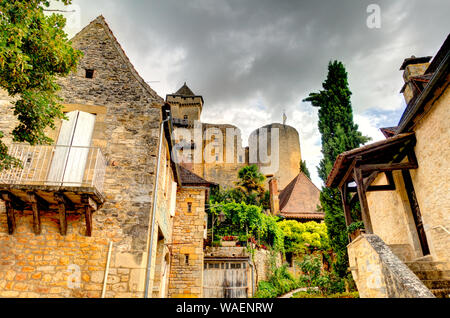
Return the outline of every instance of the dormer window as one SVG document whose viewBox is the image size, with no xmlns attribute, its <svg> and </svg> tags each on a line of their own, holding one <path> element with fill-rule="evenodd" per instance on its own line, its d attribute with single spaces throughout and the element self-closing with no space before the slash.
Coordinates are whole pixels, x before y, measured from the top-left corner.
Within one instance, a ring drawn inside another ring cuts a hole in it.
<svg viewBox="0 0 450 318">
<path fill-rule="evenodd" d="M 93 79 L 95 74 L 95 70 L 91 69 L 86 69 L 85 77 L 89 79 Z"/>
</svg>

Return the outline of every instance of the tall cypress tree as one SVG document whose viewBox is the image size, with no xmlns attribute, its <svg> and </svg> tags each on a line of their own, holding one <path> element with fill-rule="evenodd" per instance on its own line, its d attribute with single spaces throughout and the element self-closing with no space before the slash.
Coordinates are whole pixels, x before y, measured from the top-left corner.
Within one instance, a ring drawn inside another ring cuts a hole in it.
<svg viewBox="0 0 450 318">
<path fill-rule="evenodd" d="M 314 106 L 319 108 L 319 130 L 321 134 L 323 158 L 319 164 L 318 171 L 320 178 L 325 182 L 332 168 L 337 156 L 341 153 L 359 147 L 370 139 L 364 136 L 358 131 L 358 127 L 353 121 L 353 113 L 350 98 L 352 94 L 348 86 L 348 82 L 347 73 L 343 64 L 339 61 L 329 62 L 327 79 L 322 84 L 323 89 L 317 93 L 312 93 L 303 101 L 310 102 Z M 337 188 L 323 188 L 320 198 L 321 204 L 325 214 L 325 222 L 327 226 L 331 245 L 336 255 L 336 257 L 333 267 L 336 273 L 342 277 L 346 276 L 348 264 L 348 259 L 346 247 L 348 243 L 347 231 L 340 193 Z"/>
</svg>

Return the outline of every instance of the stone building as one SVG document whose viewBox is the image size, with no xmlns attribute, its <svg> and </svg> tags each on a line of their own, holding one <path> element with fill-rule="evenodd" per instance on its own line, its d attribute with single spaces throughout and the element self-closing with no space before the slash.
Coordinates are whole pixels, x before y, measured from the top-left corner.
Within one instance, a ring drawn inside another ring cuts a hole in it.
<svg viewBox="0 0 450 318">
<path fill-rule="evenodd" d="M 33 146 L 10 143 L 10 153 L 23 160 L 24 168 L 3 171 L 0 176 L 0 297 L 153 297 L 165 297 L 168 293 L 168 280 L 171 261 L 170 246 L 175 213 L 177 191 L 181 183 L 178 168 L 171 159 L 171 142 L 169 121 L 164 121 L 164 100 L 155 93 L 136 72 L 102 16 L 98 17 L 73 38 L 73 45 L 85 54 L 76 71 L 60 81 L 64 110 L 69 120 L 56 122 L 56 129 L 47 133 L 56 141 L 53 146 Z M 1 92 L 1 104 L 0 129 L 8 135 L 17 124 L 7 94 Z M 198 195 L 192 200 L 193 204 L 204 203 L 205 199 Z"/>
<path fill-rule="evenodd" d="M 243 167 L 250 164 L 257 164 L 263 174 L 273 176 L 279 180 L 280 188 L 286 187 L 299 173 L 301 157 L 299 134 L 296 129 L 290 126 L 281 124 L 270 124 L 256 130 L 249 135 L 248 147 L 243 147 L 241 132 L 238 127 L 228 124 L 221 124 L 201 123 L 201 117 L 204 101 L 203 97 L 195 94 L 185 83 L 176 93 L 166 95 L 166 102 L 171 105 L 174 126 L 176 127 L 175 138 L 177 143 L 181 142 L 185 143 L 180 155 L 183 159 L 183 166 L 205 179 L 214 181 L 223 187 L 234 187 L 237 180 L 237 173 Z"/>
<path fill-rule="evenodd" d="M 450 37 L 448 37 L 431 62 L 431 57 L 416 58 L 414 56 L 405 60 L 400 69 L 404 71 L 405 84 L 402 89 L 407 105 L 397 127 L 382 128 L 386 139 L 339 155 L 327 180 L 327 186 L 339 187 L 341 191 L 347 224 L 352 223 L 349 206 L 350 200 L 359 199 L 362 210 L 362 217 L 365 227 L 365 234 L 359 236 L 348 245 L 349 259 L 352 272 L 362 297 L 447 297 L 450 293 L 450 227 L 449 166 L 450 150 L 448 146 L 450 139 L 450 98 L 449 83 Z"/>
<path fill-rule="evenodd" d="M 80 31 L 72 40 L 73 46 L 84 53 L 76 71 L 58 80 L 66 120 L 55 121 L 56 129 L 46 131 L 54 141 L 55 145 L 37 146 L 12 143 L 11 139 L 6 140 L 11 154 L 22 161 L 24 167 L 0 172 L 0 297 L 109 297 L 204 297 L 204 240 L 206 233 L 206 210 L 211 188 L 217 186 L 234 186 L 238 170 L 249 163 L 249 149 L 242 147 L 240 132 L 236 126 L 200 123 L 204 100 L 185 85 L 174 94 L 168 95 L 165 101 L 139 76 L 104 19 L 101 15 Z M 279 176 L 286 185 L 299 173 L 300 149 L 298 134 L 292 127 L 270 125 L 285 131 L 282 155 L 295 154 L 283 161 Z M 12 99 L 0 90 L 0 130 L 8 137 L 17 123 L 11 105 Z M 263 255 L 254 266 L 257 279 L 266 272 Z M 197 124 L 200 128 L 200 142 L 193 133 L 183 140 L 182 128 L 191 133 Z M 234 140 L 231 149 L 219 142 L 221 138 Z M 251 295 L 254 290 L 254 280 L 246 287 Z M 177 154 L 186 155 L 188 160 L 178 162 Z M 191 162 L 199 152 L 201 156 L 200 163 Z M 187 149 L 194 150 L 190 159 Z"/>
</svg>

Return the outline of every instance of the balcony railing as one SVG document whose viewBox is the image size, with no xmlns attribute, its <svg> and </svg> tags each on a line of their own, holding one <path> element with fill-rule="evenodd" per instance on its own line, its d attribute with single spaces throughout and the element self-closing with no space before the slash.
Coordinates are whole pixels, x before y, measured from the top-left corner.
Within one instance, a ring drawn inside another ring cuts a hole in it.
<svg viewBox="0 0 450 318">
<path fill-rule="evenodd" d="M 89 147 L 67 146 L 54 145 L 48 146 L 32 146 L 24 144 L 13 144 L 9 150 L 9 154 L 22 162 L 22 167 L 18 167 L 0 172 L 0 184 L 17 185 L 27 185 L 75 187 L 91 187 L 96 188 L 102 194 L 106 167 L 106 162 L 100 148 Z"/>
</svg>

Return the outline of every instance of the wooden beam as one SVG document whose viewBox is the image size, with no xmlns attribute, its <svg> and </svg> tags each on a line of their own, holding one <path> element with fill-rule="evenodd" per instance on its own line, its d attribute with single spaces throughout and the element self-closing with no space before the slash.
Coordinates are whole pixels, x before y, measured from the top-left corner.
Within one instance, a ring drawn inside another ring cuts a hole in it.
<svg viewBox="0 0 450 318">
<path fill-rule="evenodd" d="M 85 214 L 86 230 L 86 236 L 92 236 L 92 209 L 90 199 L 91 198 L 87 195 L 83 195 L 82 198 L 82 202 L 84 205 Z"/>
<path fill-rule="evenodd" d="M 338 186 L 339 189 L 342 189 L 344 185 L 348 182 L 348 179 L 352 176 L 353 170 L 357 163 L 357 161 L 361 159 L 360 157 L 355 157 L 357 158 L 354 158 L 348 169 L 346 173 L 340 182 Z"/>
<path fill-rule="evenodd" d="M 33 228 L 35 235 L 40 235 L 41 233 L 41 225 L 40 214 L 38 204 L 38 199 L 35 193 L 33 192 L 29 192 L 27 193 L 28 197 L 28 201 L 31 203 L 31 207 L 33 212 Z"/>
<path fill-rule="evenodd" d="M 382 172 L 400 170 L 404 170 L 417 169 L 418 167 L 417 163 L 412 163 L 408 162 L 410 163 L 397 163 L 377 164 L 368 164 L 359 166 L 360 171 L 375 171 Z"/>
<path fill-rule="evenodd" d="M 395 186 L 389 185 L 377 185 L 373 186 L 370 186 L 366 188 L 365 189 L 366 192 L 383 191 L 392 191 L 396 189 Z M 349 187 L 348 192 L 354 193 L 352 192 L 357 192 L 357 187 Z M 366 184 L 365 185 L 366 187 Z"/>
<path fill-rule="evenodd" d="M 362 170 L 357 167 L 355 167 L 354 172 L 354 177 L 355 181 L 357 184 L 357 188 L 361 209 L 362 218 L 365 226 L 366 233 L 371 234 L 373 233 L 373 230 L 370 217 L 368 204 L 367 199 L 366 191 L 364 187 L 364 182 L 362 172 Z"/>
<path fill-rule="evenodd" d="M 5 203 L 7 218 L 8 231 L 9 235 L 15 234 L 14 233 L 16 227 L 14 211 L 12 204 L 12 199 L 9 193 L 1 193 L 1 197 L 5 202 Z"/>
<path fill-rule="evenodd" d="M 60 234 L 64 236 L 67 235 L 67 226 L 66 205 L 66 200 L 63 194 L 59 193 L 55 193 L 54 196 L 55 199 L 58 203 L 59 218 Z"/>
<path fill-rule="evenodd" d="M 348 195 L 347 191 L 347 187 L 344 183 L 344 187 L 340 188 L 342 204 L 343 204 L 345 220 L 346 220 L 346 225 L 349 226 L 353 221 L 351 215 L 351 211 L 347 196 Z"/>
</svg>

